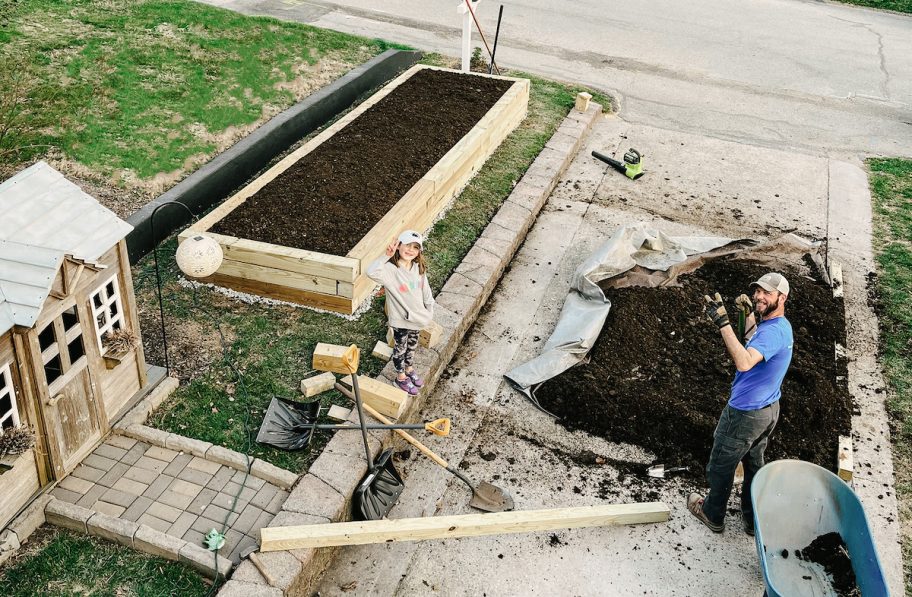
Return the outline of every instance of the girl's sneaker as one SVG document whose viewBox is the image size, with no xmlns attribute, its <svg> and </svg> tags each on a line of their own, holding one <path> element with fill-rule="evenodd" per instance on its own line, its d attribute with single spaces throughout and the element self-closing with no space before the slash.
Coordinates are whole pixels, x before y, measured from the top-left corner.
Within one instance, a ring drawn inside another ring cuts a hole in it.
<svg viewBox="0 0 912 597">
<path fill-rule="evenodd" d="M 403 380 L 396 378 L 395 385 L 404 391 L 411 395 L 417 395 L 419 392 L 419 388 L 413 384 L 412 379 L 408 376 Z"/>
<path fill-rule="evenodd" d="M 412 382 L 416 387 L 420 388 L 424 385 L 424 381 L 421 379 L 416 370 L 413 369 L 411 372 L 406 373 L 407 376 Z"/>
</svg>

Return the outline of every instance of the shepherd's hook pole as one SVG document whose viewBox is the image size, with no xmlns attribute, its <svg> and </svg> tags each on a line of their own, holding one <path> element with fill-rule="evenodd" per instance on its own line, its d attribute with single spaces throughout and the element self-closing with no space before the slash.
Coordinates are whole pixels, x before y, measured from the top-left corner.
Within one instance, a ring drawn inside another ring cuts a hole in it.
<svg viewBox="0 0 912 597">
<path fill-rule="evenodd" d="M 192 211 L 183 203 L 176 201 L 167 201 L 155 207 L 150 217 L 150 226 L 151 238 L 153 245 L 153 258 L 156 276 L 157 288 L 157 296 L 159 308 L 161 331 L 165 363 L 166 375 L 170 375 L 170 364 L 169 362 L 166 329 L 162 295 L 162 284 L 160 270 L 157 257 L 158 242 L 155 233 L 154 223 L 156 215 L 160 209 L 170 205 L 178 205 L 184 208 L 191 216 L 191 220 L 195 217 Z"/>
<path fill-rule="evenodd" d="M 489 75 L 491 74 L 495 66 L 495 56 L 499 37 L 499 33 L 500 29 L 504 6 L 501 4 L 499 8 L 498 18 L 497 23 L 493 47 L 491 51 L 491 58 L 489 68 Z"/>
</svg>

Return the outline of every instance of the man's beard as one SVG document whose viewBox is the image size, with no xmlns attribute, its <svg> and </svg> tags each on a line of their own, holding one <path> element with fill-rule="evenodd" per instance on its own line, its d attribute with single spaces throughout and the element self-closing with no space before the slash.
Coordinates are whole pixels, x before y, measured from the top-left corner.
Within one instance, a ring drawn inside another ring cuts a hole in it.
<svg viewBox="0 0 912 597">
<path fill-rule="evenodd" d="M 767 304 L 766 308 L 761 311 L 759 303 L 755 306 L 755 315 L 762 319 L 774 312 L 778 306 L 778 303 L 771 303 L 773 302 Z"/>
</svg>

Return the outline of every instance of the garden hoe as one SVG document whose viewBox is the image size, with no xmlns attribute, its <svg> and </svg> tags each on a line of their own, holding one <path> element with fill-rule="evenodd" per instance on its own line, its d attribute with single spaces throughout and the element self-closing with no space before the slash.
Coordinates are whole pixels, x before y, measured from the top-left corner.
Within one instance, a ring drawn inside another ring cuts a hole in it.
<svg viewBox="0 0 912 597">
<path fill-rule="evenodd" d="M 592 156 L 610 165 L 623 174 L 634 181 L 643 176 L 642 165 L 641 160 L 642 156 L 637 150 L 630 148 L 624 155 L 624 161 L 621 162 L 597 151 L 592 151 Z"/>
<path fill-rule="evenodd" d="M 514 504 L 512 497 L 504 490 L 487 482 L 481 482 L 476 486 L 468 478 L 442 458 L 408 433 L 399 429 L 394 429 L 398 434 L 437 464 L 464 482 L 472 490 L 473 496 L 468 505 L 477 509 L 488 512 L 500 512 L 513 510 Z M 382 423 L 389 424 L 389 420 L 368 405 L 364 405 L 364 409 L 376 419 Z M 338 382 L 335 387 L 341 392 L 351 397 L 350 392 Z"/>
</svg>

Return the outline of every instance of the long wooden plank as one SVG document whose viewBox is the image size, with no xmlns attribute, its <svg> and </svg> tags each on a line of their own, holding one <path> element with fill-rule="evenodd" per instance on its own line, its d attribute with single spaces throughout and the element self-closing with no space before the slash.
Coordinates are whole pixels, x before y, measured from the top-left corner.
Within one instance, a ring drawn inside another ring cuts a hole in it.
<svg viewBox="0 0 912 597">
<path fill-rule="evenodd" d="M 670 508 L 662 502 L 631 503 L 523 511 L 385 520 L 261 528 L 260 550 L 264 552 L 315 547 L 323 547 L 434 539 L 440 539 L 600 526 L 666 522 L 669 518 Z"/>
<path fill-rule="evenodd" d="M 287 287 L 293 289 L 315 292 L 332 295 L 336 294 L 337 280 L 310 275 L 298 274 L 291 272 L 254 264 L 224 259 L 218 270 L 222 275 L 245 279 L 260 282 L 267 282 Z"/>
<path fill-rule="evenodd" d="M 290 302 L 344 314 L 352 314 L 354 310 L 352 299 L 331 295 L 285 287 L 281 285 L 238 278 L 217 273 L 199 281 L 210 283 L 263 297 Z"/>
<path fill-rule="evenodd" d="M 282 270 L 348 282 L 353 282 L 360 272 L 360 264 L 358 260 L 349 258 L 244 239 L 238 239 L 222 248 L 226 259 L 259 265 Z"/>
</svg>

